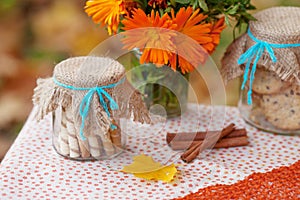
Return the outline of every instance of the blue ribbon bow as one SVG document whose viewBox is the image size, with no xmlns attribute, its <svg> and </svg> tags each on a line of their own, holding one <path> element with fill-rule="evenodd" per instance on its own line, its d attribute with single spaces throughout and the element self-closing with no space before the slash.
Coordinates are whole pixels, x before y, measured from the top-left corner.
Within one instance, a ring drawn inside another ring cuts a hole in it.
<svg viewBox="0 0 300 200">
<path fill-rule="evenodd" d="M 279 44 L 269 43 L 265 41 L 259 40 L 258 38 L 254 37 L 249 28 L 247 32 L 249 37 L 254 41 L 257 43 L 255 44 L 248 49 L 245 53 L 240 56 L 237 62 L 240 65 L 246 63 L 246 65 L 243 77 L 243 82 L 241 88 L 243 90 L 247 81 L 251 63 L 253 59 L 255 59 L 254 60 L 250 74 L 249 89 L 247 95 L 247 101 L 250 106 L 252 103 L 252 96 L 251 98 L 252 92 L 252 86 L 256 69 L 257 64 L 259 60 L 264 52 L 265 51 L 268 53 L 272 61 L 272 62 L 276 63 L 277 59 L 273 50 L 273 48 L 283 48 L 296 47 L 300 47 L 300 43 L 294 44 Z"/>
<path fill-rule="evenodd" d="M 108 89 L 113 88 L 118 85 L 124 82 L 125 78 L 122 79 L 118 82 L 111 84 L 103 86 L 88 88 L 79 88 L 61 83 L 58 81 L 53 77 L 53 80 L 55 84 L 62 87 L 67 89 L 81 91 L 85 90 L 88 91 L 85 95 L 80 104 L 79 111 L 82 121 L 80 128 L 80 137 L 82 140 L 86 140 L 86 139 L 83 132 L 84 128 L 85 120 L 89 112 L 90 105 L 94 94 L 97 93 L 99 98 L 100 103 L 107 114 L 109 118 L 111 115 L 109 111 L 107 103 L 105 101 L 103 96 L 105 96 L 108 100 L 110 109 L 112 110 L 116 110 L 118 109 L 118 105 L 108 92 L 104 89 Z M 116 126 L 115 125 L 111 124 L 111 129 L 115 130 Z"/>
</svg>

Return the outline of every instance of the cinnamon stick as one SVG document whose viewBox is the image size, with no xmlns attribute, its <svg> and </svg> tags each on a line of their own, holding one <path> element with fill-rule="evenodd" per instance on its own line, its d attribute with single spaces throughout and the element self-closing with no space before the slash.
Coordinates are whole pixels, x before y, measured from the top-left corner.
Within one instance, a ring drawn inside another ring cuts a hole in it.
<svg viewBox="0 0 300 200">
<path fill-rule="evenodd" d="M 203 143 L 203 141 L 197 141 L 197 143 L 190 148 L 181 155 L 181 159 L 185 162 L 189 163 L 190 162 L 193 160 L 199 155 L 201 147 Z"/>
<path fill-rule="evenodd" d="M 242 137 L 226 138 L 221 139 L 217 144 L 216 142 L 215 148 L 231 147 L 244 146 L 248 145 L 249 141 L 248 143 L 248 137 L 246 136 L 242 136 Z"/>
<path fill-rule="evenodd" d="M 193 145 L 186 151 L 181 155 L 181 159 L 185 162 L 189 163 L 197 157 L 199 153 L 215 144 L 216 142 L 216 141 L 215 137 L 219 134 L 218 132 L 212 133 L 213 132 L 208 132 L 207 140 L 199 141 L 197 144 Z M 232 123 L 230 124 L 222 130 L 217 141 L 219 141 L 224 137 L 226 136 L 234 130 L 234 126 L 236 126 Z"/>
<path fill-rule="evenodd" d="M 206 136 L 207 132 L 207 131 L 205 132 L 186 132 L 174 133 L 168 132 L 166 136 L 166 140 L 169 145 L 171 142 L 180 141 L 195 141 L 204 140 Z M 245 136 L 246 136 L 246 129 L 244 128 L 240 129 L 235 129 L 225 137 L 224 138 L 240 137 Z M 217 133 L 221 131 L 211 131 L 210 133 L 216 134 Z"/>
<path fill-rule="evenodd" d="M 215 144 L 213 148 L 224 148 L 242 146 L 246 146 L 248 143 L 248 137 L 246 136 L 241 136 L 239 137 L 225 137 L 221 140 Z M 174 150 L 183 150 L 189 148 L 190 146 L 194 146 L 200 142 L 202 142 L 202 140 L 198 140 L 200 141 L 173 141 L 170 143 L 170 147 Z"/>
<path fill-rule="evenodd" d="M 191 155 L 196 157 L 200 152 L 197 151 L 200 151 L 200 146 L 202 145 L 203 141 L 198 141 L 193 145 L 191 145 L 189 149 L 184 152 L 181 156 L 181 159 L 184 161 L 186 161 L 182 159 L 187 159 L 190 155 L 191 157 Z M 197 155 L 194 155 L 195 154 Z"/>
</svg>

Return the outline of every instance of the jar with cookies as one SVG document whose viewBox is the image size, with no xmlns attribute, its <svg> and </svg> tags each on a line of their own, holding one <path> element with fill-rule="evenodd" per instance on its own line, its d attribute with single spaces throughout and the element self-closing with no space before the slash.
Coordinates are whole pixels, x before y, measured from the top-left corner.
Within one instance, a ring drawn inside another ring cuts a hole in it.
<svg viewBox="0 0 300 200">
<path fill-rule="evenodd" d="M 256 20 L 250 22 L 246 33 L 234 40 L 227 49 L 222 59 L 222 67 L 221 71 L 225 84 L 230 80 L 238 77 L 242 77 L 240 98 L 238 106 L 241 114 L 245 121 L 263 130 L 275 133 L 284 134 L 300 134 L 300 7 L 273 7 L 254 14 Z"/>
<path fill-rule="evenodd" d="M 36 120 L 40 120 L 52 112 L 53 124 L 53 146 L 57 153 L 65 157 L 75 160 L 101 160 L 113 158 L 122 153 L 126 144 L 126 135 L 122 134 L 120 122 L 120 118 L 129 118 L 133 117 L 135 121 L 150 123 L 150 119 L 149 114 L 140 94 L 127 80 L 125 74 L 125 68 L 117 61 L 106 57 L 85 56 L 70 58 L 61 62 L 55 66 L 53 76 L 49 78 L 38 79 L 37 86 L 34 91 L 33 102 L 36 107 Z"/>
</svg>

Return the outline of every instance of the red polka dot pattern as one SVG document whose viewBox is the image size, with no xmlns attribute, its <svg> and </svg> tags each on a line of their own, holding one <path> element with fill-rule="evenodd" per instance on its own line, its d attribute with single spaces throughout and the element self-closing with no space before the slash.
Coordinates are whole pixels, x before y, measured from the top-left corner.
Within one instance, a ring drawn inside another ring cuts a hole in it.
<svg viewBox="0 0 300 200">
<path fill-rule="evenodd" d="M 125 129 L 128 136 L 127 151 L 111 161 L 90 161 L 84 162 L 68 160 L 58 155 L 52 147 L 52 139 L 51 116 L 37 124 L 31 115 L 15 142 L 0 165 L 0 196 L 4 199 L 169 199 L 183 196 L 202 188 L 217 184 L 232 184 L 255 172 L 266 172 L 280 166 L 289 165 L 296 162 L 299 158 L 300 148 L 300 136 L 285 136 L 262 132 L 244 123 L 236 107 L 208 106 L 190 104 L 188 111 L 182 117 L 169 120 L 164 124 L 153 128 L 140 127 L 127 125 Z M 187 164 L 180 161 L 179 157 L 180 153 L 172 151 L 165 143 L 165 135 L 167 131 L 177 132 L 188 131 L 219 130 L 223 126 L 232 122 L 241 127 L 247 127 L 250 146 L 212 150 L 201 159 L 196 159 L 193 163 Z M 165 183 L 158 181 L 151 181 L 139 179 L 130 174 L 126 174 L 118 171 L 123 165 L 131 162 L 132 156 L 140 153 L 144 153 L 151 156 L 156 160 L 164 163 L 175 162 L 178 166 L 179 172 L 171 183 Z"/>
</svg>

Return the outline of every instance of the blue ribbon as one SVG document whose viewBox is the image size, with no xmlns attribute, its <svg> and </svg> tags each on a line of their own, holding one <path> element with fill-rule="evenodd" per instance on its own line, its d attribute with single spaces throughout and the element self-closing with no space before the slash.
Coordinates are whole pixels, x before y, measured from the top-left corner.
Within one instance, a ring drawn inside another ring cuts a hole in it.
<svg viewBox="0 0 300 200">
<path fill-rule="evenodd" d="M 300 47 L 300 43 L 294 44 L 279 44 L 269 43 L 265 41 L 260 40 L 254 36 L 251 32 L 249 27 L 247 32 L 249 37 L 254 41 L 257 43 L 255 44 L 248 49 L 245 53 L 240 56 L 237 62 L 240 65 L 246 63 L 245 69 L 243 77 L 243 82 L 241 88 L 243 90 L 247 81 L 251 63 L 254 60 L 250 74 L 249 89 L 247 95 L 247 101 L 250 106 L 252 103 L 252 96 L 251 98 L 252 90 L 252 86 L 256 69 L 257 64 L 259 60 L 264 52 L 265 51 L 268 53 L 272 61 L 272 62 L 276 63 L 277 59 L 273 50 L 273 48 L 283 48 L 296 47 Z"/>
<path fill-rule="evenodd" d="M 69 85 L 64 84 L 57 81 L 53 76 L 53 80 L 55 84 L 64 88 L 77 91 L 88 91 L 85 95 L 80 104 L 79 111 L 82 121 L 80 128 L 80 137 L 82 140 L 86 140 L 86 139 L 83 133 L 84 128 L 85 120 L 89 112 L 90 105 L 94 94 L 97 93 L 99 98 L 100 103 L 107 114 L 109 118 L 111 115 L 109 111 L 107 103 L 105 101 L 103 96 L 105 96 L 108 100 L 110 109 L 112 110 L 116 110 L 118 109 L 118 105 L 115 101 L 111 96 L 105 89 L 108 89 L 113 88 L 118 85 L 124 82 L 125 78 L 122 79 L 118 82 L 111 84 L 103 86 L 88 88 L 80 88 Z M 113 131 L 116 127 L 115 125 L 111 124 L 111 128 Z"/>
</svg>

